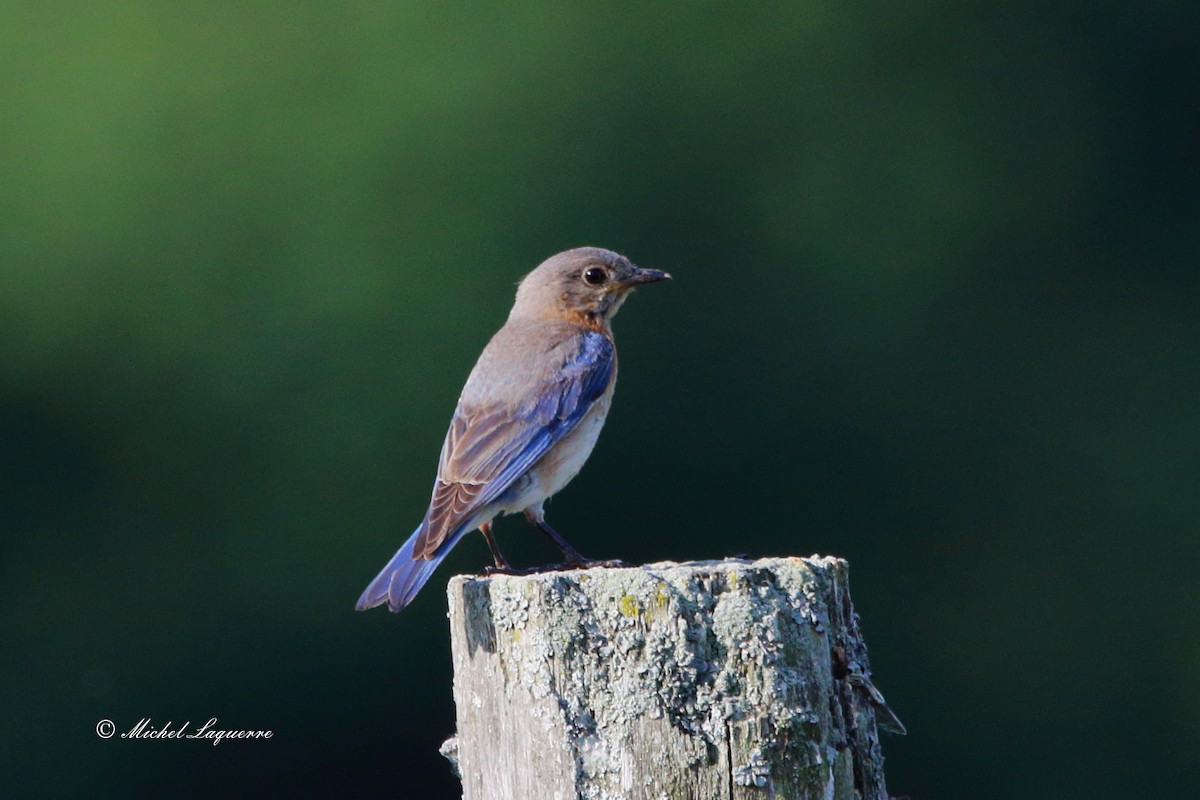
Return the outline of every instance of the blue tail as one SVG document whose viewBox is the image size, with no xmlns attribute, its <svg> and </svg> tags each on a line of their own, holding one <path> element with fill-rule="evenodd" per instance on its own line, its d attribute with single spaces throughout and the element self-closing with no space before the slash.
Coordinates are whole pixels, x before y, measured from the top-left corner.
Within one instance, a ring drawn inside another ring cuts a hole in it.
<svg viewBox="0 0 1200 800">
<path fill-rule="evenodd" d="M 430 577 L 436 568 L 466 530 L 462 529 L 432 556 L 426 559 L 413 559 L 414 543 L 421 529 L 419 526 L 395 555 L 363 592 L 356 605 L 356 610 L 364 610 L 386 603 L 390 611 L 399 612 L 411 602 Z"/>
</svg>

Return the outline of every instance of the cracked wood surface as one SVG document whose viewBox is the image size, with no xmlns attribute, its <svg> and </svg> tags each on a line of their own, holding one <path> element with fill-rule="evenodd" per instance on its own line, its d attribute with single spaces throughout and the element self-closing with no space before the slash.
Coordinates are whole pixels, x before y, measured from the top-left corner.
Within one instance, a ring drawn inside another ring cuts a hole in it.
<svg viewBox="0 0 1200 800">
<path fill-rule="evenodd" d="M 464 800 L 646 800 L 887 799 L 876 724 L 903 732 L 871 681 L 866 653 L 849 595 L 845 560 L 814 557 L 686 563 L 552 572 L 521 576 L 455 576 L 449 587 L 455 701 L 457 708 L 457 761 L 463 780 Z"/>
</svg>

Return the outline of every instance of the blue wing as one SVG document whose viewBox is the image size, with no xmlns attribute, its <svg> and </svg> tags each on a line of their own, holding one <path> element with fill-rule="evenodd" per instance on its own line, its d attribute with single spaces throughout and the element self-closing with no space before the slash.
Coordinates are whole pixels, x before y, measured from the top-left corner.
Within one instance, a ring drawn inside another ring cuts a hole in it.
<svg viewBox="0 0 1200 800">
<path fill-rule="evenodd" d="M 387 602 L 391 610 L 398 611 L 410 602 L 454 544 L 473 526 L 469 525 L 478 512 L 505 492 L 558 441 L 572 431 L 595 401 L 604 394 L 615 372 L 615 351 L 611 341 L 600 333 L 585 331 L 577 335 L 577 348 L 550 380 L 532 388 L 520 403 L 473 407 L 461 404 L 456 410 L 443 447 L 438 476 L 424 521 L 364 592 L 357 605 L 360 610 Z"/>
</svg>

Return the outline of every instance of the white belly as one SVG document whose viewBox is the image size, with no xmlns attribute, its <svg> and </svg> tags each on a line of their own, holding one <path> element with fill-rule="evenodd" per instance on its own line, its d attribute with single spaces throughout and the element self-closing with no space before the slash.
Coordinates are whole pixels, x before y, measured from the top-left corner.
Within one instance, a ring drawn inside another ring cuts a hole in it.
<svg viewBox="0 0 1200 800">
<path fill-rule="evenodd" d="M 510 501 L 505 503 L 504 513 L 513 513 L 537 506 L 567 485 L 579 472 L 590 455 L 598 439 L 610 406 L 612 388 L 599 399 L 569 434 L 553 446 L 516 484 L 517 491 Z"/>
</svg>

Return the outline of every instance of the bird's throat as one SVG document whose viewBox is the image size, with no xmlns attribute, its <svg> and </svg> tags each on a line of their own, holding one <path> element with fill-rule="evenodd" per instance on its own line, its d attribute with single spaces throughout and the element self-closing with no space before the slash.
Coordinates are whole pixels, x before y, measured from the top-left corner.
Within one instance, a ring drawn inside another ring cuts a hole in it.
<svg viewBox="0 0 1200 800">
<path fill-rule="evenodd" d="M 564 312 L 563 316 L 571 322 L 595 331 L 611 338 L 611 327 L 608 319 L 598 311 L 583 311 L 572 309 Z"/>
</svg>

